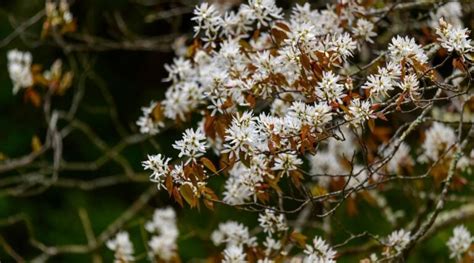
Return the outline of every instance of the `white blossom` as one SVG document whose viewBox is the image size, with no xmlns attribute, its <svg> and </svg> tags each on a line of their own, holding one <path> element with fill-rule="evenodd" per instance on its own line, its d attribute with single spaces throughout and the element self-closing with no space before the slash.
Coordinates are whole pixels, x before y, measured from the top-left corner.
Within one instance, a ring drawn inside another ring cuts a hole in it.
<svg viewBox="0 0 474 263">
<path fill-rule="evenodd" d="M 234 221 L 227 221 L 227 222 L 219 224 L 218 229 L 214 231 L 211 235 L 211 239 L 215 245 L 225 244 L 227 248 L 235 246 L 238 247 L 245 245 L 250 246 L 255 246 L 256 238 L 250 236 L 248 228 L 241 224 Z"/>
<path fill-rule="evenodd" d="M 159 154 L 156 155 L 148 155 L 148 160 L 142 162 L 142 165 L 145 170 L 150 170 L 153 172 L 150 176 L 150 181 L 157 183 L 158 190 L 162 187 L 164 187 L 164 183 L 165 179 L 169 172 L 169 168 L 168 163 L 169 163 L 171 159 Z"/>
<path fill-rule="evenodd" d="M 242 12 L 248 13 L 252 19 L 257 21 L 258 27 L 265 27 L 269 26 L 269 23 L 274 19 L 283 19 L 282 13 L 282 9 L 276 6 L 275 0 L 249 0 L 247 6 L 246 4 L 242 5 Z"/>
<path fill-rule="evenodd" d="M 464 253 L 469 250 L 470 247 L 473 241 L 473 238 L 471 234 L 464 225 L 461 225 L 454 228 L 453 232 L 453 236 L 448 240 L 447 245 L 450 251 L 450 258 L 456 258 L 458 261 Z"/>
<path fill-rule="evenodd" d="M 114 238 L 107 241 L 106 245 L 110 250 L 114 251 L 114 258 L 115 258 L 114 262 L 117 263 L 131 262 L 135 261 L 133 256 L 134 250 L 133 245 L 130 240 L 129 235 L 127 232 L 118 232 Z"/>
<path fill-rule="evenodd" d="M 362 18 L 361 18 L 357 20 L 356 25 L 353 29 L 352 32 L 357 36 L 361 38 L 370 43 L 374 43 L 373 42 L 372 38 L 378 35 L 375 33 L 374 28 L 374 24 L 370 21 L 366 19 Z"/>
<path fill-rule="evenodd" d="M 451 24 L 447 23 L 442 17 L 439 21 L 439 25 L 436 29 L 436 34 L 438 35 L 438 39 L 441 43 L 441 46 L 445 48 L 450 52 L 455 51 L 462 55 L 473 50 L 473 48 L 471 45 L 471 41 L 469 38 L 469 29 L 465 28 L 456 27 Z"/>
<path fill-rule="evenodd" d="M 186 129 L 181 140 L 176 141 L 173 145 L 173 149 L 174 148 L 180 151 L 178 157 L 184 157 L 182 156 L 188 157 L 187 164 L 191 161 L 196 161 L 198 157 L 201 157 L 205 153 L 208 146 L 206 143 L 206 137 L 201 129 L 194 130 L 192 129 Z"/>
<path fill-rule="evenodd" d="M 371 109 L 371 105 L 369 101 L 362 101 L 358 98 L 351 100 L 351 103 L 348 108 L 349 112 L 348 114 L 344 115 L 345 119 L 349 121 L 353 124 L 359 125 L 360 124 L 374 117 L 373 114 L 373 110 Z"/>
<path fill-rule="evenodd" d="M 394 249 L 397 253 L 403 250 L 410 241 L 411 234 L 403 229 L 401 229 L 391 233 L 387 238 L 386 243 L 387 246 Z"/>
<path fill-rule="evenodd" d="M 265 232 L 271 234 L 278 232 L 283 232 L 287 230 L 288 228 L 284 215 L 282 214 L 277 215 L 274 210 L 266 209 L 265 209 L 264 213 L 260 213 L 259 216 L 258 221 Z"/>
<path fill-rule="evenodd" d="M 246 254 L 244 252 L 242 247 L 240 246 L 229 246 L 231 247 L 227 247 L 223 252 L 224 258 L 222 262 L 225 263 L 245 263 L 247 262 L 246 258 Z"/>
<path fill-rule="evenodd" d="M 31 71 L 32 60 L 32 56 L 30 52 L 23 52 L 16 49 L 11 50 L 7 53 L 8 63 L 8 70 L 10 78 L 12 81 L 14 86 L 13 89 L 13 94 L 15 94 L 22 88 L 27 88 L 33 85 L 33 77 Z"/>
<path fill-rule="evenodd" d="M 302 160 L 298 158 L 296 154 L 294 153 L 290 153 L 282 152 L 284 153 L 279 153 L 275 159 L 275 162 L 273 168 L 272 166 L 272 170 L 280 171 L 284 174 L 289 175 L 289 172 L 292 171 L 297 170 L 299 166 L 303 164 Z"/>
<path fill-rule="evenodd" d="M 316 88 L 316 95 L 321 98 L 329 102 L 336 101 L 340 103 L 343 101 L 341 99 L 346 96 L 343 92 L 344 88 L 343 84 L 338 83 L 340 78 L 339 76 L 335 74 L 331 71 L 326 71 L 328 72 L 323 72 L 323 77 Z"/>
<path fill-rule="evenodd" d="M 394 37 L 389 45 L 388 49 L 390 53 L 390 59 L 398 63 L 399 63 L 403 60 L 407 61 L 411 61 L 415 60 L 420 63 L 428 63 L 428 58 L 423 50 L 420 45 L 416 44 L 415 40 L 407 36 L 403 37 L 399 36 Z"/>
<path fill-rule="evenodd" d="M 163 209 L 156 209 L 153 215 L 152 220 L 147 222 L 145 225 L 146 230 L 153 235 L 148 243 L 152 254 L 151 257 L 157 256 L 162 259 L 167 261 L 171 259 L 176 254 L 177 246 L 176 242 L 178 237 L 179 232 L 176 223 L 176 214 L 172 208 L 168 207 Z"/>
<path fill-rule="evenodd" d="M 421 156 L 422 160 L 427 159 L 431 161 L 436 161 L 444 154 L 449 154 L 453 152 L 451 151 L 447 152 L 447 150 L 453 146 L 456 142 L 456 137 L 454 129 L 441 123 L 436 122 L 425 132 L 425 139 L 422 145 L 423 152 Z"/>
<path fill-rule="evenodd" d="M 136 123 L 138 125 L 140 129 L 140 133 L 146 134 L 155 135 L 160 131 L 160 127 L 164 127 L 164 122 L 161 120 L 156 120 L 152 117 L 152 113 L 155 108 L 158 104 L 157 103 L 152 101 L 148 107 L 143 107 L 141 108 L 142 112 L 142 116 L 138 119 Z"/>
<path fill-rule="evenodd" d="M 304 252 L 306 256 L 304 260 L 305 263 L 335 263 L 336 261 L 335 262 L 336 251 L 333 250 L 326 241 L 319 237 L 315 237 L 312 245 L 306 245 Z"/>
</svg>

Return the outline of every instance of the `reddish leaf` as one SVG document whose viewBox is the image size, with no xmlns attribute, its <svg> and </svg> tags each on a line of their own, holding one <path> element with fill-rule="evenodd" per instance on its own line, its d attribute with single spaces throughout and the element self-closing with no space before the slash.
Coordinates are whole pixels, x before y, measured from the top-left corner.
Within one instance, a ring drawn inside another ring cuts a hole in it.
<svg viewBox="0 0 474 263">
<path fill-rule="evenodd" d="M 208 158 L 204 157 L 203 156 L 200 160 L 203 165 L 215 174 L 217 174 L 217 170 L 213 163 Z"/>
</svg>

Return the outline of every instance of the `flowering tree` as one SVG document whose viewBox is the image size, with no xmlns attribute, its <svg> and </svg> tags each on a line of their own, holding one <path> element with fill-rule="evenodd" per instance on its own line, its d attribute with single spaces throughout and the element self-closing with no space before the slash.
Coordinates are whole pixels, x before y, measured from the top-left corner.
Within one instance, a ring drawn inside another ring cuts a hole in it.
<svg viewBox="0 0 474 263">
<path fill-rule="evenodd" d="M 120 151 L 127 146 L 146 141 L 156 147 L 143 155 L 142 165 L 151 186 L 124 213 L 97 237 L 86 227 L 89 241 L 87 245 L 49 247 L 33 239 L 34 246 L 41 251 L 38 261 L 64 253 L 94 253 L 104 246 L 113 251 L 116 263 L 146 260 L 154 262 L 180 262 L 183 250 L 177 245 L 184 234 L 179 230 L 181 209 L 213 210 L 206 219 L 214 221 L 212 230 L 203 240 L 215 246 L 205 257 L 214 262 L 332 262 L 350 260 L 365 262 L 403 262 L 415 253 L 420 244 L 448 226 L 458 224 L 444 249 L 453 261 L 470 262 L 474 259 L 473 238 L 464 224 L 474 217 L 472 182 L 474 159 L 474 99 L 471 81 L 473 47 L 463 19 L 463 6 L 460 2 L 438 3 L 430 1 L 399 2 L 342 0 L 316 8 L 307 3 L 292 5 L 288 11 L 278 7 L 274 0 L 249 0 L 248 3 L 199 3 L 193 10 L 194 36 L 187 41 L 178 37 L 174 44 L 176 57 L 171 64 L 163 65 L 169 75 L 163 81 L 169 85 L 162 100 L 154 100 L 141 109 L 142 114 L 135 123 L 139 133 L 130 135 L 120 125 L 116 111 L 110 111 L 111 118 L 124 136 L 116 146 L 110 147 L 86 124 L 75 117 L 84 95 L 77 89 L 68 112 L 52 106 L 52 98 L 67 93 L 78 72 L 64 70 L 59 59 L 47 72 L 32 63 L 32 53 L 13 50 L 8 52 L 8 72 L 13 83 L 13 94 L 23 93 L 28 102 L 44 109 L 44 118 L 48 126 L 44 145 L 37 137 L 33 153 L 17 159 L 8 159 L 0 164 L 0 171 L 4 172 L 35 164 L 35 159 L 52 150 L 52 161 L 48 167 L 50 176 L 42 182 L 20 190 L 30 194 L 39 194 L 56 185 L 65 184 L 75 187 L 93 188 L 101 184 L 115 185 L 119 177 L 94 183 L 61 179 L 60 172 L 66 169 L 75 170 L 90 164 L 93 169 L 111 160 L 124 170 L 126 181 L 139 181 L 129 161 Z M 64 49 L 81 49 L 88 40 L 75 37 L 77 42 L 69 43 L 64 38 L 79 28 L 66 1 L 55 2 L 47 1 L 41 38 L 54 38 Z M 75 129 L 82 131 L 104 154 L 92 164 L 64 162 L 62 142 Z M 141 245 L 132 241 L 127 225 L 157 192 L 168 192 L 169 202 L 180 209 L 159 208 L 138 223 L 143 229 Z M 218 221 L 220 211 L 228 208 L 257 215 L 252 224 L 245 225 L 239 217 Z M 358 218 L 383 221 L 384 229 L 369 227 L 352 230 L 351 221 Z M 165 151 L 155 139 L 168 140 L 159 135 L 171 129 L 181 134 Z M 113 48 L 122 45 L 101 40 L 97 42 L 97 48 Z M 134 48 L 147 47 L 149 42 L 137 41 Z M 145 246 L 144 253 L 135 253 L 135 246 Z M 410 27 L 400 21 L 415 21 Z"/>
</svg>

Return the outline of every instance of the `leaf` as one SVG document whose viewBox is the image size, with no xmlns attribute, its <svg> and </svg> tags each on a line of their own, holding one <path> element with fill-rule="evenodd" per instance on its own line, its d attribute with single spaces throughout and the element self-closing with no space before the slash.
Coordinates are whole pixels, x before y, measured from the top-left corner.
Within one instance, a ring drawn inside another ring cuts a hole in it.
<svg viewBox="0 0 474 263">
<path fill-rule="evenodd" d="M 180 191 L 181 195 L 190 206 L 191 207 L 195 207 L 197 204 L 197 200 L 191 187 L 189 184 L 184 184 L 179 188 L 179 193 Z"/>
<path fill-rule="evenodd" d="M 165 180 L 165 186 L 170 196 L 171 196 L 174 185 L 173 184 L 173 180 L 171 175 L 168 175 Z"/>
<path fill-rule="evenodd" d="M 368 121 L 368 125 L 371 132 L 373 133 L 375 129 L 375 123 L 374 119 L 369 119 Z"/>
<path fill-rule="evenodd" d="M 214 204 L 211 200 L 205 199 L 204 198 L 203 202 L 206 207 L 210 210 L 214 210 Z"/>
<path fill-rule="evenodd" d="M 209 159 L 205 157 L 201 157 L 201 159 L 200 160 L 203 165 L 215 174 L 219 173 L 218 172 L 214 164 Z"/>
<path fill-rule="evenodd" d="M 249 104 L 251 108 L 255 108 L 256 104 L 256 100 L 254 96 L 252 94 L 248 94 L 246 97 L 246 100 Z"/>
<path fill-rule="evenodd" d="M 355 198 L 348 198 L 347 201 L 347 214 L 348 212 L 349 216 L 353 216 L 357 215 L 358 211 L 356 202 Z"/>
<path fill-rule="evenodd" d="M 182 207 L 184 207 L 183 201 L 181 196 L 179 192 L 177 187 L 174 187 L 172 193 L 173 196 L 176 202 Z"/>
<path fill-rule="evenodd" d="M 274 26 L 271 30 L 271 33 L 275 40 L 277 45 L 279 46 L 288 36 L 287 35 L 285 32 L 275 27 Z"/>
<path fill-rule="evenodd" d="M 297 244 L 299 247 L 304 248 L 306 244 L 307 237 L 303 234 L 295 231 L 290 234 L 290 240 Z"/>
<path fill-rule="evenodd" d="M 464 72 L 466 72 L 466 69 L 463 62 L 458 58 L 456 58 L 452 60 L 452 64 L 454 68 L 458 69 Z"/>
<path fill-rule="evenodd" d="M 72 71 L 68 71 L 70 72 L 66 72 L 63 76 L 56 93 L 61 96 L 64 95 L 67 90 L 71 87 L 74 75 Z"/>
<path fill-rule="evenodd" d="M 318 185 L 316 185 L 312 188 L 311 189 L 311 194 L 316 197 L 319 196 L 327 194 L 327 190 L 324 188 Z"/>
<path fill-rule="evenodd" d="M 150 116 L 154 122 L 158 122 L 164 119 L 163 108 L 162 110 L 161 104 L 157 103 L 155 107 L 153 109 L 150 115 Z"/>
<path fill-rule="evenodd" d="M 305 54 L 301 54 L 300 56 L 300 60 L 302 65 L 304 69 L 309 70 L 311 70 L 311 63 L 309 57 Z"/>
<path fill-rule="evenodd" d="M 42 146 L 42 144 L 38 136 L 34 135 L 32 138 L 31 143 L 32 151 L 35 152 L 39 152 L 41 150 Z"/>
<path fill-rule="evenodd" d="M 277 21 L 279 22 L 275 22 L 275 27 L 276 27 L 284 31 L 289 32 L 291 31 L 288 24 L 283 21 Z"/>
<path fill-rule="evenodd" d="M 381 119 L 385 121 L 389 121 L 388 120 L 385 115 L 381 112 L 377 112 L 376 115 L 379 119 Z"/>
<path fill-rule="evenodd" d="M 294 170 L 290 172 L 291 179 L 294 184 L 296 188 L 300 188 L 301 184 L 301 182 L 304 178 L 303 174 L 300 172 L 296 170 Z"/>
<path fill-rule="evenodd" d="M 24 98 L 26 102 L 29 102 L 34 106 L 38 108 L 41 106 L 41 101 L 42 101 L 41 97 L 38 92 L 37 92 L 31 88 L 28 88 L 25 93 Z"/>
<path fill-rule="evenodd" d="M 245 156 L 247 155 L 242 151 L 240 151 L 239 154 L 239 158 L 242 163 L 247 167 L 250 167 L 250 160 L 249 156 Z"/>
</svg>

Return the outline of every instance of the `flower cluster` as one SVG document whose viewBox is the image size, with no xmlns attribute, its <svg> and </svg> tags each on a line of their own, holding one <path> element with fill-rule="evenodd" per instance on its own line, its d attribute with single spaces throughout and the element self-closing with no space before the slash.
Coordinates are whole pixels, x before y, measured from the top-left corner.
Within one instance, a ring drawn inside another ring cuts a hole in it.
<svg viewBox="0 0 474 263">
<path fill-rule="evenodd" d="M 336 251 L 333 250 L 326 241 L 319 237 L 315 237 L 312 245 L 306 245 L 306 249 L 304 251 L 305 255 L 306 253 L 306 257 L 304 260 L 305 263 L 318 262 L 335 263 L 336 261 L 335 262 Z"/>
<path fill-rule="evenodd" d="M 164 122 L 161 121 L 159 117 L 160 112 L 159 109 L 160 106 L 155 102 L 152 101 L 148 107 L 142 107 L 142 113 L 143 115 L 138 119 L 136 123 L 139 127 L 140 133 L 153 135 L 157 134 L 160 130 L 161 127 L 164 127 Z"/>
<path fill-rule="evenodd" d="M 154 234 L 149 241 L 148 244 L 150 248 L 151 255 L 149 256 L 152 258 L 159 258 L 163 260 L 168 261 L 172 259 L 176 254 L 177 246 L 176 242 L 179 234 L 178 229 L 176 223 L 176 215 L 174 209 L 167 207 L 169 208 L 155 210 L 152 220 L 145 224 L 145 229 L 150 233 Z"/>
<path fill-rule="evenodd" d="M 145 229 L 152 235 L 148 242 L 150 262 L 155 262 L 161 260 L 169 262 L 177 256 L 177 246 L 176 242 L 179 234 L 176 221 L 176 216 L 175 212 L 172 208 L 155 209 L 152 220 L 145 223 Z M 130 240 L 128 232 L 120 231 L 114 238 L 107 241 L 106 246 L 114 252 L 115 263 L 134 262 L 134 249 L 133 244 Z"/>
<path fill-rule="evenodd" d="M 13 95 L 17 94 L 20 90 L 24 90 L 24 99 L 37 107 L 41 106 L 42 100 L 41 90 L 36 89 L 35 87 L 45 88 L 51 91 L 52 94 L 62 96 L 72 85 L 74 75 L 72 71 L 64 71 L 62 60 L 58 59 L 54 61 L 49 70 L 41 71 L 42 66 L 37 64 L 32 63 L 33 58 L 31 53 L 26 51 L 25 52 L 15 49 L 8 51 L 7 55 L 9 76 L 13 84 Z"/>
<path fill-rule="evenodd" d="M 387 250 L 383 252 L 385 253 L 383 254 L 390 255 L 394 255 L 403 250 L 405 247 L 410 241 L 411 233 L 404 230 L 405 229 L 401 229 L 391 233 L 387 238 L 386 241 Z"/>
<path fill-rule="evenodd" d="M 424 155 L 421 156 L 421 158 L 425 158 L 431 161 L 436 161 L 443 156 L 450 155 L 454 152 L 453 149 L 457 140 L 455 132 L 452 128 L 441 123 L 434 123 L 426 132 L 426 137 L 424 142 L 422 146 Z"/>
<path fill-rule="evenodd" d="M 471 45 L 471 41 L 469 38 L 469 29 L 465 28 L 456 27 L 451 24 L 447 22 L 441 17 L 439 21 L 439 26 L 436 30 L 436 34 L 438 35 L 441 46 L 445 48 L 450 52 L 457 51 L 461 56 L 473 50 L 473 48 Z"/>
<path fill-rule="evenodd" d="M 170 162 L 170 159 L 165 157 L 160 154 L 156 154 L 158 155 L 150 155 L 148 156 L 148 160 L 144 161 L 142 164 L 145 170 L 150 170 L 153 172 L 150 176 L 150 180 L 153 182 L 157 183 L 157 186 L 159 190 L 164 184 L 165 178 L 166 176 L 169 172 L 170 171 L 168 163 Z"/>
<path fill-rule="evenodd" d="M 323 239 L 316 237 L 310 246 L 295 232 L 291 233 L 285 214 L 278 214 L 271 199 L 278 196 L 281 208 L 290 202 L 300 203 L 300 208 L 316 199 L 330 206 L 337 203 L 324 217 L 334 212 L 342 202 L 348 201 L 349 214 L 357 214 L 356 199 L 360 198 L 380 208 L 391 224 L 395 225 L 404 212 L 392 210 L 383 194 L 385 182 L 390 182 L 394 175 L 405 178 L 420 166 L 432 165 L 434 178 L 443 178 L 446 165 L 459 145 L 455 128 L 435 120 L 416 144 L 411 144 L 409 134 L 427 127 L 419 124 L 427 118 L 409 119 L 404 114 L 430 109 L 437 100 L 449 100 L 457 90 L 447 81 L 443 83 L 444 72 L 438 71 L 443 65 L 434 65 L 437 56 L 453 59 L 456 74 L 462 74 L 459 84 L 466 78 L 470 54 L 473 50 L 468 34 L 469 30 L 456 23 L 458 4 L 445 4 L 435 13 L 430 13 L 428 22 L 439 21 L 424 33 L 423 37 L 398 32 L 393 35 L 386 34 L 382 17 L 375 15 L 381 11 L 355 0 L 341 0 L 323 9 L 313 9 L 310 4 L 295 5 L 288 16 L 271 0 L 251 0 L 227 12 L 208 2 L 201 3 L 193 12 L 195 40 L 165 68 L 169 75 L 163 80 L 170 85 L 163 100 L 142 108 L 143 114 L 137 122 L 142 133 L 156 135 L 167 122 L 177 122 L 182 129 L 182 137 L 172 144 L 178 156 L 172 159 L 159 154 L 149 157 L 142 165 L 151 172 L 151 181 L 166 189 L 176 202 L 183 206 L 183 200 L 192 207 L 199 207 L 200 203 L 211 209 L 216 201 L 226 205 L 261 209 L 258 221 L 265 238 L 263 244 L 243 225 L 234 221 L 222 222 L 211 238 L 215 245 L 226 245 L 220 257 L 225 262 L 244 262 L 256 259 L 260 262 L 270 262 L 278 257 L 290 258 L 284 249 L 290 241 L 304 248 L 305 262 L 335 262 L 336 253 Z M 392 232 L 383 243 L 387 246 L 382 256 L 395 256 L 405 250 L 413 235 L 404 229 Z M 223 181 L 222 192 L 215 194 L 208 182 L 219 175 Z M 454 107 L 443 109 L 450 112 L 460 111 L 470 99 L 465 95 Z M 466 167 L 473 163 L 465 157 L 459 159 L 458 167 Z M 380 30 L 390 37 L 378 39 Z M 371 52 L 371 46 L 382 46 L 381 50 Z M 435 39 L 439 44 L 428 43 Z M 466 58 L 460 60 L 454 54 Z M 361 60 L 365 65 L 356 65 Z"/>
<path fill-rule="evenodd" d="M 125 232 L 120 232 L 116 234 L 115 238 L 107 241 L 106 245 L 110 250 L 114 251 L 114 258 L 115 258 L 114 262 L 116 263 L 133 262 L 134 260 L 133 254 L 134 252 L 133 244 L 131 242 L 129 237 L 129 233 Z"/>
<path fill-rule="evenodd" d="M 45 7 L 46 19 L 43 25 L 43 29 L 42 34 L 43 37 L 51 33 L 51 31 L 57 29 L 56 33 L 61 33 L 74 32 L 76 29 L 76 25 L 72 14 L 70 10 L 70 6 L 69 5 L 68 0 L 47 0 L 45 3 Z"/>
<path fill-rule="evenodd" d="M 14 85 L 13 90 L 13 94 L 15 94 L 22 88 L 27 88 L 33 85 L 33 78 L 31 70 L 32 62 L 32 56 L 30 52 L 24 52 L 14 49 L 16 50 L 10 50 L 7 55 L 8 61 L 8 71 L 11 79 Z"/>
<path fill-rule="evenodd" d="M 474 239 L 471 234 L 467 229 L 465 226 L 461 225 L 454 228 L 453 232 L 453 236 L 448 240 L 447 245 L 450 251 L 450 258 L 454 258 L 458 260 L 460 260 L 463 254 L 470 249 L 471 245 L 474 240 Z"/>
</svg>

